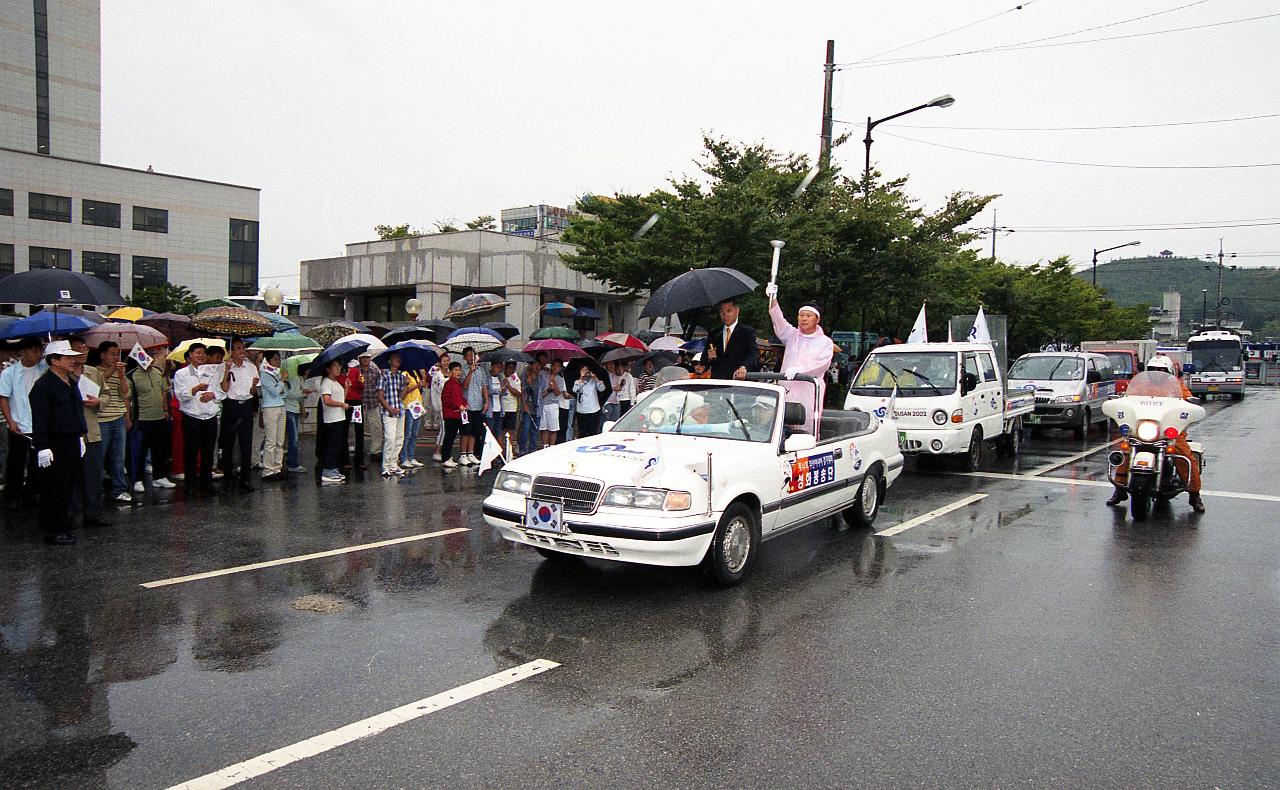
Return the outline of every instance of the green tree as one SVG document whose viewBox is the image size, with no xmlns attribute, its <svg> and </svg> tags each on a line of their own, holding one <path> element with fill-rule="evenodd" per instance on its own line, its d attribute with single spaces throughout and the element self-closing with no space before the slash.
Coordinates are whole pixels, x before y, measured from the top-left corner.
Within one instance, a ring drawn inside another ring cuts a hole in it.
<svg viewBox="0 0 1280 790">
<path fill-rule="evenodd" d="M 491 215 L 480 215 L 474 219 L 465 223 L 468 230 L 497 230 L 496 218 Z"/>
<path fill-rule="evenodd" d="M 448 220 L 439 220 L 434 223 L 437 233 L 451 233 L 458 232 L 460 229 L 454 224 L 455 220 L 450 219 Z"/>
<path fill-rule="evenodd" d="M 195 315 L 198 299 L 186 287 L 167 283 L 159 286 L 136 289 L 127 301 L 129 305 L 157 312 L 167 312 L 185 315 Z"/>
<path fill-rule="evenodd" d="M 380 240 L 385 240 L 405 238 L 412 236 L 423 235 L 423 231 L 416 229 L 411 229 L 410 225 L 408 223 L 400 225 L 395 225 L 379 224 L 374 227 L 375 232 Z"/>
</svg>

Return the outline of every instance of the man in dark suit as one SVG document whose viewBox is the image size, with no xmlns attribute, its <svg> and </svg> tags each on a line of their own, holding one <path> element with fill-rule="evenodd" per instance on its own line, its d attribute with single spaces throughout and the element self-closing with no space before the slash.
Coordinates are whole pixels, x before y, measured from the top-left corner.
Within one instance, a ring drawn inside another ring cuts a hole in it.
<svg viewBox="0 0 1280 790">
<path fill-rule="evenodd" d="M 711 379 L 744 379 L 746 374 L 758 370 L 758 354 L 755 331 L 752 327 L 739 323 L 739 306 L 734 298 L 719 303 L 719 314 L 723 325 L 709 333 L 707 355 L 711 362 Z"/>
</svg>

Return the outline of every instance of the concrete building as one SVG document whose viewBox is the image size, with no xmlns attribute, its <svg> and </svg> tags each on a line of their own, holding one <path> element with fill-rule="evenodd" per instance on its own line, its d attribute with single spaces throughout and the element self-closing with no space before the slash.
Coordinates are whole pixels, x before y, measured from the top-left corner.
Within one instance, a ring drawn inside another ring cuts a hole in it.
<svg viewBox="0 0 1280 790">
<path fill-rule="evenodd" d="M 100 4 L 92 0 L 7 0 L 0 4 L 0 275 L 35 268 L 61 268 L 95 274 L 129 296 L 135 288 L 170 283 L 186 286 L 201 298 L 258 293 L 259 189 L 100 163 Z"/>
<path fill-rule="evenodd" d="M 505 321 L 520 327 L 523 338 L 545 324 L 574 326 L 585 333 L 635 328 L 643 302 L 610 294 L 607 284 L 567 268 L 560 256 L 573 250 L 573 245 L 489 231 L 466 231 L 348 244 L 345 256 L 301 261 L 300 285 L 303 317 L 322 316 L 351 320 L 406 321 L 405 303 L 415 297 L 424 304 L 419 318 L 441 317 L 453 301 L 472 293 L 487 292 L 499 294 L 510 302 L 510 307 L 475 318 L 471 323 Z M 549 318 L 540 314 L 539 305 L 558 300 L 597 311 L 602 317 L 599 321 Z"/>
<path fill-rule="evenodd" d="M 1149 318 L 1152 325 L 1152 338 L 1161 341 L 1167 341 L 1182 337 L 1183 321 L 1181 302 L 1181 293 L 1175 290 L 1169 290 L 1162 293 L 1162 307 L 1150 309 Z"/>
</svg>

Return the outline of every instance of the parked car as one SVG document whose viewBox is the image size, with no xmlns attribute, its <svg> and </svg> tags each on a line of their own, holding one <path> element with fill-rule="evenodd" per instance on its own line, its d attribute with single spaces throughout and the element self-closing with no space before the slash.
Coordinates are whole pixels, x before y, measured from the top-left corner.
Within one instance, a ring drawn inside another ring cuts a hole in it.
<svg viewBox="0 0 1280 790">
<path fill-rule="evenodd" d="M 871 526 L 886 492 L 904 466 L 893 424 L 863 411 L 824 410 L 816 434 L 802 432 L 809 411 L 804 404 L 786 401 L 779 374 L 750 374 L 748 381 L 686 380 L 665 384 L 650 393 L 604 433 L 550 447 L 512 461 L 499 474 L 483 508 L 484 518 L 509 541 L 531 545 L 547 557 L 582 556 L 666 566 L 702 565 L 722 583 L 735 584 L 751 573 L 760 543 L 793 529 L 839 513 L 854 525 Z M 791 381 L 813 381 L 809 376 L 796 375 Z"/>
<path fill-rule="evenodd" d="M 1105 355 L 1085 352 L 1043 352 L 1023 355 L 1009 369 L 1009 386 L 1035 394 L 1035 411 L 1024 419 L 1030 426 L 1069 429 L 1082 438 L 1093 424 L 1107 425 L 1107 418 L 1101 406 L 1116 394 L 1116 386 L 1109 359 Z"/>
</svg>

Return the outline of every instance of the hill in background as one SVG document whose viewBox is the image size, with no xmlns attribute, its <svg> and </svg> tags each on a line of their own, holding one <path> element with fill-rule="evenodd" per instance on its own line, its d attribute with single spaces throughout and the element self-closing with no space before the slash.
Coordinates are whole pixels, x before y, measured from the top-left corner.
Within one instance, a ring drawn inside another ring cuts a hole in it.
<svg viewBox="0 0 1280 790">
<path fill-rule="evenodd" d="M 1113 261 L 1097 266 L 1097 283 L 1119 305 L 1161 305 L 1163 291 L 1174 290 L 1181 292 L 1184 329 L 1187 322 L 1200 320 L 1203 288 L 1208 290 L 1208 315 L 1212 321 L 1218 280 L 1216 261 L 1181 257 L 1144 257 Z M 1245 329 L 1252 330 L 1256 337 L 1280 336 L 1280 269 L 1272 267 L 1256 267 L 1231 269 L 1224 266 L 1222 294 L 1231 301 L 1222 307 L 1224 319 L 1243 320 Z M 1087 268 L 1077 274 L 1085 280 L 1091 280 L 1091 269 Z"/>
</svg>

